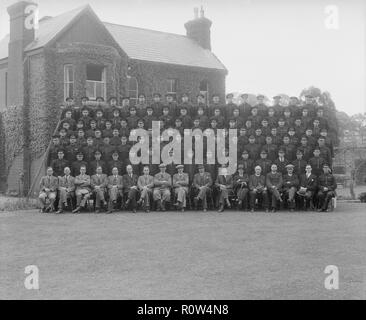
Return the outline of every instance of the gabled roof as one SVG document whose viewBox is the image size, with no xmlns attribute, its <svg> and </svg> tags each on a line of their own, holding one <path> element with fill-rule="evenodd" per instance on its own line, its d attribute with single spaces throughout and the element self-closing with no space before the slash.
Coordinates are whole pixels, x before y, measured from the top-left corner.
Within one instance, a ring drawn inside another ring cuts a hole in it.
<svg viewBox="0 0 366 320">
<path fill-rule="evenodd" d="M 226 72 L 226 68 L 212 52 L 199 46 L 195 41 L 183 35 L 169 33 L 139 28 L 120 25 L 103 22 L 104 25 L 116 42 L 127 55 L 130 59 L 194 67 L 221 70 Z M 85 5 L 55 17 L 44 19 L 39 22 L 39 27 L 35 32 L 35 40 L 24 49 L 29 51 L 41 48 L 56 40 L 68 27 L 74 21 L 87 10 L 93 11 L 89 5 Z M 0 60 L 8 57 L 8 51 L 9 35 L 8 35 L 0 41 Z"/>
<path fill-rule="evenodd" d="M 185 36 L 181 35 L 145 29 L 109 23 L 104 22 L 104 24 L 120 46 L 127 54 L 132 59 L 164 63 L 221 70 L 226 70 L 224 66 L 211 51 L 203 48 L 193 40 Z"/>
<path fill-rule="evenodd" d="M 35 40 L 28 45 L 24 50 L 28 51 L 44 47 L 46 45 L 58 35 L 80 14 L 88 7 L 88 4 L 57 16 L 40 21 L 38 29 L 35 30 Z M 8 58 L 8 45 L 10 37 L 9 34 L 0 41 L 0 59 Z"/>
</svg>

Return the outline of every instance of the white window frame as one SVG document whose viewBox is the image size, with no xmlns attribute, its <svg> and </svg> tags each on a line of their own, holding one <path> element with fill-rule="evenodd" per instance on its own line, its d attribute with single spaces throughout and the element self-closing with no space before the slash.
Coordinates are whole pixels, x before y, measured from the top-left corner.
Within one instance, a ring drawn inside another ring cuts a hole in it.
<svg viewBox="0 0 366 320">
<path fill-rule="evenodd" d="M 64 67 L 64 101 L 69 97 L 74 95 L 74 79 L 75 75 L 74 66 L 71 64 L 65 64 Z M 72 80 L 69 79 L 69 72 L 67 71 L 71 66 L 72 72 Z M 71 96 L 70 94 L 70 87 L 71 83 L 72 84 L 73 91 Z"/>
<path fill-rule="evenodd" d="M 88 84 L 92 84 L 93 86 L 93 91 L 94 91 L 92 95 L 88 94 L 87 90 L 86 93 L 87 97 L 92 100 L 96 100 L 96 98 L 100 95 L 97 95 L 97 89 L 96 91 L 97 84 L 101 84 L 103 86 L 102 91 L 102 93 L 101 98 L 102 96 L 105 100 L 106 98 L 106 69 L 107 68 L 103 67 L 102 76 L 102 81 L 100 81 L 90 80 L 86 79 L 86 85 Z"/>
<path fill-rule="evenodd" d="M 138 83 L 137 78 L 132 76 L 127 76 L 128 82 L 128 95 L 130 99 L 130 103 L 131 105 L 135 105 L 137 103 L 138 99 L 139 86 Z M 130 83 L 131 81 L 135 81 L 136 90 L 130 90 Z"/>
<path fill-rule="evenodd" d="M 201 88 L 199 88 L 200 90 L 200 94 L 203 94 L 205 97 L 205 102 L 208 107 L 210 103 L 209 98 L 209 82 L 206 80 L 202 80 L 199 85 L 199 87 L 201 87 L 201 83 L 205 81 L 206 83 L 206 90 L 201 90 Z"/>
<path fill-rule="evenodd" d="M 178 84 L 177 79 L 172 78 L 168 78 L 167 80 L 166 78 L 167 83 L 168 91 L 167 89 L 167 94 L 171 94 L 175 99 L 176 101 L 177 97 L 177 88 Z"/>
</svg>

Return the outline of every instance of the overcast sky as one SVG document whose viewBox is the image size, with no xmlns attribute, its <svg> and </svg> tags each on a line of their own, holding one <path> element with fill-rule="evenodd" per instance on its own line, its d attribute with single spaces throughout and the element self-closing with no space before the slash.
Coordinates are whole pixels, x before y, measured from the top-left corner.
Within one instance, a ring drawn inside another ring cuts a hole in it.
<svg viewBox="0 0 366 320">
<path fill-rule="evenodd" d="M 226 66 L 229 71 L 226 83 L 228 92 L 263 93 L 270 97 L 278 93 L 284 93 L 297 96 L 303 88 L 314 85 L 330 92 L 338 108 L 350 114 L 366 111 L 366 58 L 365 44 L 366 40 L 366 0 L 306 0 L 295 0 L 179 0 L 38 0 L 40 17 L 47 15 L 54 16 L 84 4 L 89 3 L 102 21 L 134 26 L 181 34 L 185 34 L 184 23 L 193 18 L 193 8 L 203 6 L 205 10 L 205 16 L 213 21 L 211 32 L 212 36 L 212 50 Z M 6 7 L 15 0 L 0 0 L 0 38 L 9 33 L 9 20 Z"/>
</svg>

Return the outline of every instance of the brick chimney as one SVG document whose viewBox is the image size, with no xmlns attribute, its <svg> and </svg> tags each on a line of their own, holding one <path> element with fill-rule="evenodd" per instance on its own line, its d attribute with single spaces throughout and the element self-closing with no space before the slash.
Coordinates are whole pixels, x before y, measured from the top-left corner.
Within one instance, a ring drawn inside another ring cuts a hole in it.
<svg viewBox="0 0 366 320">
<path fill-rule="evenodd" d="M 186 29 L 187 33 L 186 33 L 188 37 L 196 41 L 199 45 L 205 49 L 211 50 L 210 27 L 211 29 L 212 22 L 204 16 L 204 11 L 201 6 L 200 15 L 198 17 L 198 8 L 194 8 L 194 19 L 189 21 L 184 25 Z"/>
<path fill-rule="evenodd" d="M 31 1 L 18 1 L 7 8 L 8 13 L 10 17 L 10 37 L 8 51 L 8 105 L 23 105 L 24 101 L 24 70 L 23 66 L 24 60 L 24 48 L 35 39 L 35 29 L 37 21 L 37 4 Z"/>
</svg>

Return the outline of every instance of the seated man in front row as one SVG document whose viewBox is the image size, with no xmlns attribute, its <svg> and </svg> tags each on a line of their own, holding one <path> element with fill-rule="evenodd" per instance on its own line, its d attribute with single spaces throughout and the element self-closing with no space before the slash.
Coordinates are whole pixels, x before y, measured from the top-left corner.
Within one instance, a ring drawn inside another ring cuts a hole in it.
<svg viewBox="0 0 366 320">
<path fill-rule="evenodd" d="M 134 214 L 135 212 L 136 214 L 137 203 L 138 187 L 137 185 L 138 181 L 138 177 L 137 175 L 133 173 L 133 169 L 132 165 L 127 165 L 126 170 L 127 174 L 123 175 L 123 193 L 125 200 L 126 198 L 125 207 L 126 209 L 131 205 Z"/>
<path fill-rule="evenodd" d="M 47 170 L 47 175 L 43 177 L 42 178 L 40 184 L 40 189 L 39 198 L 41 205 L 41 212 L 54 212 L 54 203 L 56 198 L 56 194 L 58 186 L 58 178 L 54 176 L 53 175 L 53 170 L 50 166 Z M 46 202 L 47 198 L 49 200 L 49 204 L 46 208 Z"/>
<path fill-rule="evenodd" d="M 307 164 L 305 168 L 305 174 L 301 175 L 300 182 L 300 187 L 298 192 L 297 193 L 301 200 L 302 198 L 302 209 L 308 211 L 309 209 L 313 209 L 313 201 L 314 193 L 316 192 L 317 188 L 317 176 L 312 173 L 312 168 L 310 164 Z"/>
<path fill-rule="evenodd" d="M 266 212 L 268 212 L 268 193 L 266 185 L 266 180 L 265 176 L 261 174 L 261 170 L 262 170 L 260 166 L 256 166 L 255 169 L 255 174 L 250 176 L 249 180 L 250 208 L 251 212 L 254 212 L 256 199 L 258 199 L 258 202 L 261 201 Z"/>
<path fill-rule="evenodd" d="M 178 173 L 174 174 L 173 179 L 173 185 L 175 193 L 177 198 L 177 202 L 175 205 L 178 209 L 179 210 L 183 211 L 186 206 L 186 200 L 188 193 L 189 179 L 188 174 L 183 172 L 184 170 L 184 165 L 180 165 L 182 164 L 176 166 Z"/>
<path fill-rule="evenodd" d="M 59 179 L 59 186 L 58 184 L 59 196 L 58 209 L 57 213 L 60 214 L 63 212 L 64 207 L 68 207 L 68 200 L 73 201 L 74 197 L 75 186 L 74 181 L 75 183 L 75 178 L 70 175 L 71 171 L 69 167 L 65 167 L 64 172 L 64 176 L 60 176 Z"/>
<path fill-rule="evenodd" d="M 298 176 L 294 173 L 294 165 L 290 164 L 286 165 L 287 172 L 283 177 L 283 190 L 284 198 L 287 199 L 288 205 L 288 209 L 292 212 L 294 211 L 295 207 L 295 197 L 299 184 L 299 180 Z"/>
<path fill-rule="evenodd" d="M 161 211 L 160 210 L 164 211 L 166 210 L 165 206 L 166 202 L 170 202 L 171 193 L 170 192 L 170 188 L 172 185 L 172 181 L 171 177 L 168 173 L 164 172 L 166 171 L 166 165 L 164 164 L 159 164 L 160 172 L 155 175 L 154 178 L 154 188 L 153 195 L 154 199 L 157 203 L 157 211 Z"/>
<path fill-rule="evenodd" d="M 205 172 L 205 168 L 203 164 L 199 164 L 201 165 L 198 165 L 198 173 L 194 175 L 193 183 L 192 185 L 196 194 L 194 198 L 194 202 L 195 210 L 199 209 L 198 208 L 198 203 L 201 199 L 202 203 L 204 213 L 205 212 L 207 211 L 207 195 L 210 191 L 211 193 L 212 179 L 211 174 L 207 172 Z"/>
<path fill-rule="evenodd" d="M 318 195 L 317 193 L 318 199 L 318 211 L 329 211 L 328 208 L 329 201 L 336 196 L 336 192 L 335 191 L 337 187 L 336 181 L 334 176 L 331 174 L 330 169 L 328 164 L 324 164 L 323 167 L 323 174 L 320 175 L 318 179 Z"/>
<path fill-rule="evenodd" d="M 96 174 L 91 177 L 91 186 L 95 195 L 95 207 L 96 213 L 100 212 L 101 208 L 106 206 L 105 194 L 108 181 L 107 175 L 103 173 L 102 165 L 101 167 L 100 165 L 96 167 Z"/>
<path fill-rule="evenodd" d="M 91 192 L 91 183 L 90 176 L 86 174 L 86 167 L 85 165 L 81 165 L 80 170 L 80 175 L 76 176 L 75 181 L 76 192 L 75 190 L 77 205 L 76 209 L 71 212 L 75 213 L 79 213 L 81 210 L 81 208 L 84 208 L 88 199 L 90 198 Z"/>
<path fill-rule="evenodd" d="M 238 210 L 242 210 L 243 206 L 245 211 L 248 207 L 248 198 L 249 190 L 248 188 L 249 178 L 248 174 L 244 173 L 244 165 L 239 163 L 238 167 L 238 171 L 236 175 L 234 177 L 234 189 L 237 196 L 238 202 Z"/>
<path fill-rule="evenodd" d="M 228 174 L 227 164 L 223 164 L 219 170 L 219 172 L 216 181 L 216 185 L 219 189 L 219 208 L 218 212 L 223 212 L 224 210 L 225 204 L 226 202 L 227 207 L 231 209 L 231 205 L 229 200 L 229 196 L 233 191 L 233 179 L 232 175 Z"/>
<path fill-rule="evenodd" d="M 140 191 L 140 200 L 138 201 L 138 205 L 141 205 L 144 209 L 146 213 L 150 213 L 150 208 L 153 191 L 154 183 L 154 177 L 150 175 L 150 170 L 149 166 L 145 165 L 143 169 L 143 175 L 138 178 L 138 187 Z"/>
<path fill-rule="evenodd" d="M 108 184 L 107 186 L 109 195 L 108 212 L 108 213 L 112 213 L 118 201 L 118 200 L 122 198 L 123 182 L 123 178 L 119 174 L 117 167 L 112 168 L 112 175 L 108 177 Z"/>
</svg>

